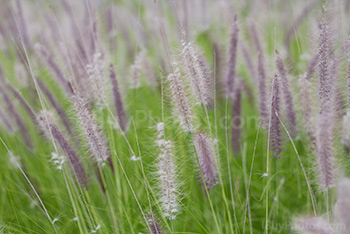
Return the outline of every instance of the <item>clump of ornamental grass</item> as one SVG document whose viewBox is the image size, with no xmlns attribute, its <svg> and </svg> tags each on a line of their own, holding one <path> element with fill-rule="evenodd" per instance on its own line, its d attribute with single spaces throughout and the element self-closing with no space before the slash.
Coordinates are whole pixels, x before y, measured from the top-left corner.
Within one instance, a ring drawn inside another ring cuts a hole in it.
<svg viewBox="0 0 350 234">
<path fill-rule="evenodd" d="M 77 155 L 72 147 L 58 128 L 54 123 L 53 119 L 52 114 L 46 111 L 41 111 L 41 112 L 38 118 L 39 123 L 46 134 L 48 139 L 52 139 L 58 144 L 65 156 L 69 161 L 78 180 L 82 187 L 87 188 L 87 183 L 86 174 L 80 159 Z M 52 158 L 53 162 L 58 165 L 58 169 L 62 169 L 62 166 L 65 160 L 65 159 L 55 153 Z"/>
<path fill-rule="evenodd" d="M 212 141 L 210 139 L 206 134 L 202 132 L 198 132 L 195 136 L 194 140 L 196 152 L 198 157 L 199 167 L 199 171 L 200 175 L 199 177 L 204 189 L 211 189 L 216 185 L 218 184 L 218 174 L 217 169 Z"/>
<path fill-rule="evenodd" d="M 184 130 L 189 132 L 193 130 L 193 122 L 192 111 L 190 106 L 188 97 L 187 97 L 181 77 L 180 78 L 181 75 L 176 63 L 174 63 L 173 66 L 174 72 L 168 75 L 167 80 L 169 84 L 169 87 L 173 101 L 173 103 L 175 106 L 176 110 L 180 123 L 181 126 Z"/>
<path fill-rule="evenodd" d="M 159 149 L 158 162 L 158 172 L 160 185 L 159 192 L 159 198 L 161 205 L 163 216 L 171 220 L 175 219 L 177 214 L 179 211 L 179 204 L 178 187 L 175 161 L 173 153 L 173 146 L 171 141 L 166 139 L 164 133 L 164 123 L 162 122 L 157 124 L 157 134 L 158 134 L 156 143 L 157 143 Z"/>
<path fill-rule="evenodd" d="M 302 234 L 306 234 L 310 233 L 315 234 L 345 234 L 350 232 L 350 217 L 349 213 L 350 207 L 350 180 L 347 178 L 341 178 L 337 185 L 337 201 L 332 213 L 335 217 L 328 218 L 320 216 L 318 217 L 304 217 L 296 219 L 293 226 L 295 230 Z"/>
<path fill-rule="evenodd" d="M 275 74 L 272 85 L 271 104 L 270 116 L 270 134 L 271 148 L 274 152 L 274 157 L 278 157 L 280 154 L 282 150 L 281 130 L 280 121 L 280 92 L 281 94 L 280 87 L 280 78 Z"/>
</svg>

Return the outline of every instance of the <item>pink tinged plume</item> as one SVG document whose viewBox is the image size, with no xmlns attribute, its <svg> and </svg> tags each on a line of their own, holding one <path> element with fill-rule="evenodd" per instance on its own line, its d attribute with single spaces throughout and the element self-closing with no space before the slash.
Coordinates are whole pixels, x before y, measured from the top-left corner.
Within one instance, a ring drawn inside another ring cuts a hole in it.
<svg viewBox="0 0 350 234">
<path fill-rule="evenodd" d="M 263 53 L 263 49 L 261 44 L 259 36 L 256 29 L 255 24 L 251 22 L 250 25 L 249 30 L 250 36 L 252 39 L 254 45 L 258 53 Z"/>
<path fill-rule="evenodd" d="M 22 106 L 26 111 L 32 119 L 32 120 L 36 120 L 36 114 L 32 108 L 29 104 L 24 98 L 20 92 L 10 84 L 7 84 L 6 86 L 19 101 L 20 102 Z"/>
<path fill-rule="evenodd" d="M 83 98 L 76 91 L 75 94 L 72 96 L 74 107 L 76 111 L 85 135 L 86 139 L 87 139 L 88 147 L 93 158 L 97 163 L 104 166 L 107 161 L 113 170 L 113 166 L 111 163 L 110 154 L 108 144 L 106 139 L 98 125 L 96 123 L 93 115 L 88 108 L 87 104 Z"/>
<path fill-rule="evenodd" d="M 282 90 L 285 107 L 286 112 L 287 124 L 289 131 L 290 131 L 291 135 L 296 135 L 297 131 L 296 130 L 296 117 L 294 105 L 293 98 L 289 82 L 283 62 L 280 56 L 276 50 L 276 56 L 277 56 L 276 60 L 276 64 L 279 74 L 281 78 Z"/>
<path fill-rule="evenodd" d="M 169 82 L 171 94 L 172 94 L 173 101 L 176 107 L 178 116 L 179 118 L 181 127 L 186 131 L 193 131 L 192 116 L 191 109 L 189 103 L 189 101 L 185 93 L 184 87 L 182 81 L 180 77 L 180 72 L 176 64 L 173 64 L 174 69 L 174 73 L 170 74 L 167 78 L 168 83 Z"/>
<path fill-rule="evenodd" d="M 314 123 L 312 123 L 312 115 L 313 111 L 311 91 L 311 83 L 306 77 L 306 75 L 301 75 L 299 79 L 299 80 L 300 100 L 302 113 L 303 113 L 303 123 L 307 133 L 312 133 L 314 129 L 310 126 Z"/>
<path fill-rule="evenodd" d="M 203 79 L 202 83 L 203 87 L 203 100 L 204 98 L 206 104 L 208 107 L 212 107 L 214 99 L 214 90 L 213 92 L 214 86 L 214 82 L 211 70 L 210 71 L 210 66 L 207 61 L 206 58 L 202 55 L 198 57 L 198 64 L 201 71 L 203 75 Z"/>
<path fill-rule="evenodd" d="M 258 80 L 259 92 L 260 112 L 260 116 L 263 128 L 264 127 L 265 129 L 268 125 L 268 122 L 269 116 L 267 108 L 267 95 L 266 80 L 266 76 L 264 60 L 263 56 L 260 52 L 258 59 L 258 75 L 257 73 Z"/>
<path fill-rule="evenodd" d="M 272 93 L 271 108 L 271 112 L 270 117 L 271 115 L 270 124 L 270 134 L 271 148 L 274 152 L 274 157 L 278 157 L 280 154 L 282 150 L 281 148 L 282 144 L 281 138 L 280 119 L 279 121 L 280 115 L 280 78 L 276 75 L 274 76 L 272 87 Z"/>
<path fill-rule="evenodd" d="M 324 17 L 321 20 L 319 25 L 320 31 L 319 42 L 320 40 L 319 49 L 319 71 L 318 88 L 320 108 L 321 113 L 325 111 L 330 111 L 331 106 L 330 102 L 332 98 L 332 86 L 331 88 L 332 83 L 330 75 L 330 55 L 331 51 L 329 39 L 329 28 L 327 19 L 325 9 L 323 9 L 323 13 Z"/>
<path fill-rule="evenodd" d="M 336 204 L 336 208 L 337 216 L 344 228 L 342 234 L 345 234 L 350 233 L 350 212 L 349 214 L 350 208 L 350 180 L 346 178 L 342 178 L 339 183 L 337 187 L 338 195 L 338 199 Z"/>
<path fill-rule="evenodd" d="M 28 130 L 23 120 L 18 112 L 14 106 L 10 98 L 6 92 L 1 86 L 0 88 L 0 92 L 1 92 L 8 111 L 15 121 L 20 132 L 22 136 L 27 147 L 31 148 L 32 144 L 30 137 L 28 133 Z"/>
<path fill-rule="evenodd" d="M 319 59 L 320 55 L 318 54 L 316 54 L 311 60 L 308 66 L 306 74 L 306 78 L 307 80 L 311 80 L 311 78 L 313 75 L 314 74 L 319 62 Z"/>
<path fill-rule="evenodd" d="M 327 113 L 321 113 L 318 117 L 318 121 L 317 144 L 317 152 L 318 164 L 320 181 L 321 189 L 326 190 L 332 186 L 334 182 L 333 155 L 333 131 L 332 133 L 333 125 L 331 115 Z"/>
<path fill-rule="evenodd" d="M 174 161 L 174 156 L 172 152 L 173 145 L 171 141 L 165 139 L 164 132 L 164 123 L 157 123 L 157 130 L 158 136 L 156 142 L 159 148 L 158 165 L 158 171 L 160 186 L 160 200 L 163 213 L 164 217 L 165 217 L 171 220 L 175 219 L 177 214 L 179 210 L 178 195 L 178 187 L 176 179 L 176 167 Z"/>
<path fill-rule="evenodd" d="M 123 132 L 127 131 L 128 126 L 128 122 L 124 106 L 122 100 L 121 94 L 120 93 L 119 86 L 114 67 L 111 63 L 110 65 L 110 78 L 112 86 L 113 96 L 114 103 L 119 125 L 121 129 Z"/>
<path fill-rule="evenodd" d="M 214 154 L 211 142 L 207 135 L 204 133 L 199 132 L 195 136 L 195 145 L 198 157 L 200 169 L 200 181 L 205 184 L 205 188 L 209 189 L 213 188 L 217 183 L 218 185 L 218 177 Z M 204 184 L 203 187 L 204 189 Z"/>
<path fill-rule="evenodd" d="M 39 118 L 40 122 L 44 128 L 53 138 L 58 144 L 66 156 L 68 158 L 77 178 L 82 187 L 87 188 L 87 183 L 86 174 L 82 164 L 79 158 L 73 149 L 63 135 L 54 124 L 50 123 L 47 117 L 48 113 L 44 113 Z"/>
<path fill-rule="evenodd" d="M 56 62 L 54 60 L 53 56 L 42 46 L 38 44 L 36 44 L 35 47 L 39 54 L 42 58 L 47 64 L 51 70 L 54 74 L 60 84 L 66 92 L 67 94 L 71 95 L 72 93 L 70 88 L 69 87 L 68 82 L 63 72 Z"/>
<path fill-rule="evenodd" d="M 74 137 L 74 135 L 71 124 L 61 105 L 58 102 L 50 91 L 44 83 L 38 79 L 36 79 L 37 82 L 40 88 L 44 93 L 47 98 L 55 110 L 62 121 L 68 133 L 73 137 Z"/>
<path fill-rule="evenodd" d="M 336 234 L 335 230 L 333 230 L 332 226 L 329 222 L 324 219 L 320 217 L 305 217 L 307 218 L 302 218 L 296 221 L 293 226 L 295 229 L 302 233 L 315 234 Z"/>
<path fill-rule="evenodd" d="M 316 131 L 315 133 L 316 127 L 314 121 L 313 122 L 314 118 L 313 114 L 314 112 L 313 105 L 311 91 L 311 82 L 307 79 L 306 74 L 300 76 L 299 81 L 300 99 L 302 114 L 303 122 L 303 126 L 310 138 L 311 144 L 311 145 L 314 149 L 316 145 Z"/>
<path fill-rule="evenodd" d="M 233 94 L 235 82 L 236 74 L 236 67 L 237 53 L 238 37 L 239 31 L 237 19 L 237 15 L 235 15 L 233 24 L 232 25 L 232 31 L 230 37 L 229 51 L 228 52 L 227 67 L 225 80 L 226 88 L 226 92 L 227 96 L 232 96 Z"/>
<path fill-rule="evenodd" d="M 151 234 L 163 234 L 163 233 L 158 222 L 156 220 L 152 214 L 148 214 L 150 215 L 147 215 L 148 220 L 148 224 L 151 231 Z"/>
<path fill-rule="evenodd" d="M 91 88 L 90 92 L 92 92 L 91 95 L 94 101 L 99 105 L 104 105 L 105 101 L 104 98 L 105 90 L 104 85 L 105 87 L 104 70 L 105 70 L 103 58 L 103 54 L 99 53 L 95 53 L 92 58 L 92 62 L 88 64 L 85 66 L 86 72 L 88 76 L 89 86 Z"/>
<path fill-rule="evenodd" d="M 247 47 L 246 46 L 243 41 L 240 44 L 240 48 L 241 48 L 244 59 L 245 59 L 246 65 L 251 76 L 251 80 L 254 82 L 256 81 L 257 77 L 257 76 L 254 63 L 253 62 L 250 54 Z"/>
<path fill-rule="evenodd" d="M 206 94 L 208 77 L 207 68 L 205 67 L 203 62 L 196 53 L 191 43 L 188 43 L 182 42 L 183 49 L 182 53 L 183 63 L 185 67 L 186 71 L 191 83 L 191 85 L 195 95 L 198 102 L 204 105 L 208 105 L 209 100 L 206 99 L 208 99 L 208 95 Z"/>
<path fill-rule="evenodd" d="M 234 154 L 236 154 L 239 152 L 240 148 L 241 128 L 241 102 L 242 90 L 244 86 L 244 85 L 243 81 L 239 81 L 241 82 L 236 86 L 234 93 L 234 96 L 232 106 L 232 119 L 233 123 L 232 132 L 232 149 Z"/>
</svg>

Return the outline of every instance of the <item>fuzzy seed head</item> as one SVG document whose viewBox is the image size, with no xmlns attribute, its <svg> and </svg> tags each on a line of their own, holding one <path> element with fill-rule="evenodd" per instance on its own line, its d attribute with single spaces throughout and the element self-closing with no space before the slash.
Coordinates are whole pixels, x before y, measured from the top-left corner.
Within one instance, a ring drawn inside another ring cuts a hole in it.
<svg viewBox="0 0 350 234">
<path fill-rule="evenodd" d="M 206 105 L 208 104 L 209 100 L 207 100 L 209 95 L 207 93 L 206 95 L 207 89 L 207 81 L 209 80 L 207 72 L 207 68 L 205 67 L 203 63 L 196 54 L 194 49 L 191 43 L 182 42 L 183 49 L 182 53 L 183 59 L 183 63 L 186 69 L 187 74 L 190 79 L 192 88 L 197 99 L 199 103 Z"/>
<path fill-rule="evenodd" d="M 199 162 L 200 170 L 200 179 L 203 184 L 203 179 L 204 181 L 205 185 L 208 190 L 212 188 L 217 184 L 218 184 L 218 177 L 213 148 L 210 140 L 205 133 L 197 133 L 195 137 L 195 144 Z M 203 174 L 203 178 L 202 177 Z"/>
<path fill-rule="evenodd" d="M 258 76 L 257 74 L 258 79 L 259 91 L 260 111 L 260 116 L 262 124 L 262 125 L 265 129 L 268 125 L 268 112 L 267 108 L 268 104 L 267 103 L 266 76 L 264 60 L 263 56 L 260 52 L 258 59 Z"/>
<path fill-rule="evenodd" d="M 128 126 L 128 122 L 127 117 L 121 95 L 119 88 L 119 84 L 117 79 L 115 70 L 113 65 L 111 63 L 110 68 L 110 78 L 112 86 L 113 96 L 115 108 L 118 120 L 119 125 L 122 131 L 127 131 Z"/>
<path fill-rule="evenodd" d="M 170 74 L 167 78 L 168 81 L 170 86 L 170 92 L 171 90 L 173 100 L 176 107 L 178 116 L 179 116 L 180 124 L 186 132 L 187 131 L 193 131 L 192 116 L 191 109 L 189 103 L 189 101 L 185 93 L 184 87 L 181 79 L 179 70 L 176 65 L 175 63 L 174 65 L 174 73 Z"/>
<path fill-rule="evenodd" d="M 104 81 L 105 83 L 104 76 L 104 71 L 105 67 L 104 66 L 103 57 L 101 53 L 95 53 L 93 56 L 92 62 L 88 64 L 87 64 L 85 68 L 89 79 L 89 86 L 92 90 L 91 89 L 90 95 L 92 95 L 93 100 L 97 102 L 97 104 L 102 105 L 104 102 Z"/>
<path fill-rule="evenodd" d="M 236 74 L 236 65 L 237 55 L 238 35 L 239 31 L 237 19 L 237 15 L 236 15 L 233 22 L 231 31 L 229 48 L 228 55 L 227 63 L 226 78 L 226 92 L 228 96 L 234 95 L 233 94 L 234 89 Z"/>
<path fill-rule="evenodd" d="M 280 114 L 280 78 L 276 75 L 274 76 L 272 87 L 272 91 L 271 112 L 271 117 L 270 124 L 271 122 L 270 130 L 271 148 L 274 152 L 274 157 L 278 157 L 282 150 L 281 149 L 282 144 L 281 139 L 281 133 L 279 116 Z"/>
<path fill-rule="evenodd" d="M 56 126 L 52 123 L 50 118 L 50 114 L 44 111 L 42 111 L 38 117 L 39 123 L 45 131 L 46 132 L 48 137 L 52 138 L 56 141 L 67 158 L 68 158 L 77 178 L 80 183 L 82 187 L 86 188 L 87 186 L 87 182 L 85 170 L 82 165 L 80 159 L 76 154 L 75 152 L 66 139 Z M 58 163 L 58 169 L 62 169 L 63 162 L 61 157 L 56 155 L 53 155 L 54 158 L 53 161 L 57 166 Z"/>
<path fill-rule="evenodd" d="M 176 216 L 179 210 L 178 197 L 178 184 L 177 186 L 174 158 L 172 151 L 172 142 L 169 140 L 165 140 L 164 133 L 164 123 L 158 123 L 157 128 L 158 138 L 156 142 L 158 146 L 159 150 L 158 163 L 158 172 L 160 184 L 160 199 L 164 216 L 171 220 L 176 218 Z"/>
<path fill-rule="evenodd" d="M 88 147 L 92 156 L 96 162 L 102 165 L 105 165 L 105 162 L 109 160 L 110 156 L 109 148 L 107 141 L 105 137 L 102 133 L 99 127 L 96 123 L 93 115 L 88 108 L 85 100 L 77 93 L 72 96 L 73 103 L 79 119 L 81 123 L 84 133 L 88 143 Z"/>
<path fill-rule="evenodd" d="M 287 75 L 285 67 L 281 58 L 277 51 L 276 50 L 277 56 L 276 63 L 279 74 L 281 78 L 282 92 L 285 106 L 287 122 L 288 130 L 290 131 L 291 135 L 296 135 L 297 131 L 296 130 L 296 117 L 293 99 L 292 93 Z"/>
<path fill-rule="evenodd" d="M 319 114 L 318 119 L 317 145 L 317 152 L 319 172 L 320 181 L 321 189 L 326 190 L 332 186 L 334 182 L 333 161 L 333 144 L 332 119 L 330 115 L 326 113 L 322 113 L 324 114 Z"/>
</svg>

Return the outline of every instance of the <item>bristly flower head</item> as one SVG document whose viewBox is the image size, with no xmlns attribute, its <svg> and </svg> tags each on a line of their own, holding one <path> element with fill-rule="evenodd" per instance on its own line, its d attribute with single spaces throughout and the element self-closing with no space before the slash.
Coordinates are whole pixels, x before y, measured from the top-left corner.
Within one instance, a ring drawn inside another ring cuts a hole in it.
<svg viewBox="0 0 350 234">
<path fill-rule="evenodd" d="M 163 233 L 161 229 L 159 224 L 154 217 L 151 213 L 147 215 L 148 221 L 149 226 L 151 230 L 151 234 L 163 234 Z"/>
<path fill-rule="evenodd" d="M 329 33 L 329 27 L 325 9 L 323 7 L 322 11 L 324 15 L 319 25 L 320 30 L 319 43 L 319 80 L 318 78 L 319 84 L 319 91 L 320 112 L 327 111 L 331 108 L 332 90 L 332 80 L 330 76 L 330 69 L 331 49 Z"/>
<path fill-rule="evenodd" d="M 92 156 L 97 163 L 104 165 L 106 161 L 110 161 L 110 154 L 108 144 L 106 139 L 98 125 L 96 123 L 93 115 L 89 109 L 86 102 L 80 95 L 76 90 L 72 97 L 73 103 L 82 127 L 86 138 L 88 143 L 88 147 Z"/>
<path fill-rule="evenodd" d="M 208 79 L 209 81 L 208 74 L 206 68 L 203 63 L 197 55 L 191 43 L 186 43 L 184 40 L 182 43 L 183 48 L 182 53 L 183 63 L 186 69 L 187 76 L 188 76 L 191 82 L 191 85 L 195 95 L 199 103 L 206 105 L 208 104 L 209 100 L 207 100 L 209 95 L 205 93 L 208 91 L 207 84 Z"/>
<path fill-rule="evenodd" d="M 240 145 L 241 125 L 241 102 L 242 90 L 245 84 L 244 84 L 243 80 L 240 80 L 238 84 L 235 87 L 234 95 L 232 105 L 232 120 L 233 124 L 232 129 L 232 149 L 234 154 L 238 153 L 240 149 Z"/>
<path fill-rule="evenodd" d="M 225 80 L 226 84 L 226 92 L 229 97 L 233 94 L 235 82 L 236 74 L 236 69 L 237 51 L 238 39 L 239 39 L 238 35 L 239 31 L 237 19 L 237 15 L 235 15 L 231 31 L 229 48 L 228 55 L 227 63 L 226 78 Z"/>
<path fill-rule="evenodd" d="M 90 94 L 93 98 L 99 105 L 103 105 L 104 101 L 104 81 L 105 83 L 104 75 L 104 71 L 105 67 L 104 66 L 103 57 L 101 53 L 95 53 L 93 56 L 93 61 L 89 64 L 87 64 L 85 68 L 89 79 L 89 85 L 92 89 Z"/>
<path fill-rule="evenodd" d="M 189 103 L 189 101 L 186 95 L 182 81 L 180 77 L 180 72 L 178 68 L 176 63 L 173 64 L 174 72 L 167 77 L 170 86 L 170 90 L 172 94 L 173 101 L 176 107 L 180 122 L 180 124 L 186 132 L 187 131 L 193 131 L 192 116 L 191 109 Z"/>
<path fill-rule="evenodd" d="M 257 73 L 258 81 L 259 91 L 260 111 L 260 117 L 262 124 L 262 125 L 265 129 L 268 125 L 269 114 L 268 113 L 267 95 L 266 80 L 266 73 L 265 69 L 264 58 L 262 53 L 260 53 L 258 59 L 258 75 Z"/>
<path fill-rule="evenodd" d="M 87 183 L 86 174 L 79 157 L 78 157 L 73 149 L 58 128 L 53 124 L 52 115 L 50 112 L 42 111 L 38 119 L 39 123 L 45 131 L 49 139 L 53 138 L 54 141 L 57 142 L 61 149 L 69 160 L 72 167 L 74 171 L 76 176 L 82 187 L 87 188 Z M 53 155 L 55 159 L 54 158 L 54 163 L 58 164 L 58 169 L 62 169 L 63 163 L 62 158 L 57 156 Z"/>
<path fill-rule="evenodd" d="M 122 100 L 121 94 L 120 93 L 119 86 L 115 70 L 113 65 L 111 63 L 110 65 L 110 78 L 112 86 L 113 96 L 114 101 L 115 109 L 117 116 L 119 125 L 122 131 L 126 131 L 128 126 L 128 122 L 124 106 Z"/>
<path fill-rule="evenodd" d="M 178 192 L 178 184 L 177 186 L 174 158 L 172 151 L 172 143 L 170 140 L 166 140 L 164 134 L 164 123 L 162 122 L 157 124 L 157 130 L 158 136 L 156 141 L 160 151 L 158 159 L 159 160 L 158 164 L 158 168 L 159 168 L 158 172 L 160 183 L 160 199 L 163 212 L 164 216 L 170 219 L 175 219 L 178 212 L 178 206 L 179 208 L 178 199 L 179 201 Z"/>
<path fill-rule="evenodd" d="M 281 149 L 281 133 L 279 116 L 280 114 L 280 78 L 276 75 L 274 76 L 272 87 L 272 93 L 271 110 L 270 117 L 271 115 L 270 124 L 270 130 L 271 148 L 274 152 L 274 157 L 278 157 L 282 150 Z"/>
<path fill-rule="evenodd" d="M 195 135 L 195 144 L 199 162 L 200 170 L 200 181 L 205 183 L 205 186 L 208 190 L 212 188 L 217 184 L 218 184 L 218 176 L 214 153 L 211 141 L 205 133 L 200 132 Z"/>
<path fill-rule="evenodd" d="M 321 189 L 326 190 L 332 186 L 334 182 L 333 159 L 333 131 L 332 133 L 333 126 L 332 119 L 328 113 L 321 113 L 318 117 L 318 121 L 317 144 L 317 152 L 319 172 L 320 181 Z"/>
<path fill-rule="evenodd" d="M 289 82 L 286 72 L 286 70 L 282 60 L 278 52 L 276 50 L 276 63 L 279 74 L 281 78 L 282 90 L 285 107 L 286 113 L 287 122 L 288 130 L 289 130 L 291 135 L 296 135 L 297 131 L 296 130 L 296 117 L 293 99 L 292 93 Z"/>
</svg>

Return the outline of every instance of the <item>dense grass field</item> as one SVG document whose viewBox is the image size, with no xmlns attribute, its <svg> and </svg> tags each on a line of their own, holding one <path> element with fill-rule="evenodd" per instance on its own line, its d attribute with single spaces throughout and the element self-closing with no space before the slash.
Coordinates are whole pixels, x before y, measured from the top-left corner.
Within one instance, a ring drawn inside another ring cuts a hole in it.
<svg viewBox="0 0 350 234">
<path fill-rule="evenodd" d="M 5 0 L 0 3 L 0 233 L 103 233 L 128 234 L 201 233 L 205 234 L 252 233 L 332 233 L 343 234 L 350 233 L 350 181 L 347 177 L 350 171 L 350 38 L 350 5 L 348 0 L 311 1 L 293 0 L 142 0 L 74 0 L 43 1 Z"/>
</svg>

